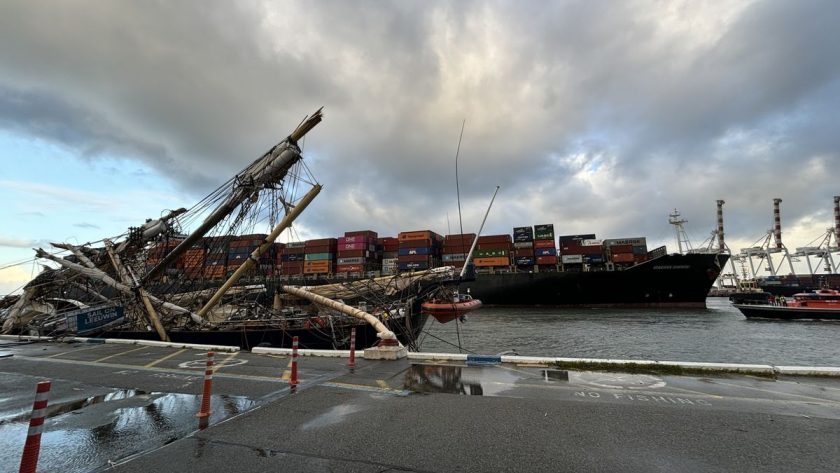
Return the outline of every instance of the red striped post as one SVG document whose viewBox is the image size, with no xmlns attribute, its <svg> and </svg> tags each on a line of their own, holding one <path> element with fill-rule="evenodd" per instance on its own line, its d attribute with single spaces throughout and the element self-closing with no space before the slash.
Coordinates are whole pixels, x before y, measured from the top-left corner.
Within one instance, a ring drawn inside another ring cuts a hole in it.
<svg viewBox="0 0 840 473">
<path fill-rule="evenodd" d="M 298 377 L 297 365 L 298 351 L 299 340 L 298 336 L 294 336 L 292 344 L 292 361 L 290 381 L 290 387 L 295 388 L 299 384 Z"/>
<path fill-rule="evenodd" d="M 356 328 L 352 326 L 351 330 L 350 341 L 350 350 L 349 361 L 348 365 L 351 371 L 353 371 L 356 365 L 355 360 L 355 352 L 356 332 Z"/>
<path fill-rule="evenodd" d="M 41 439 L 48 401 L 49 393 L 51 386 L 51 381 L 42 381 L 37 384 L 35 400 L 33 406 L 28 432 L 21 460 L 19 473 L 35 473 L 39 457 Z"/>
<path fill-rule="evenodd" d="M 210 410 L 210 402 L 212 387 L 212 380 L 214 361 L 214 352 L 207 352 L 207 360 L 205 373 L 203 394 L 199 414 L 198 412 L 197 417 L 202 418 L 209 417 L 211 413 Z"/>
</svg>

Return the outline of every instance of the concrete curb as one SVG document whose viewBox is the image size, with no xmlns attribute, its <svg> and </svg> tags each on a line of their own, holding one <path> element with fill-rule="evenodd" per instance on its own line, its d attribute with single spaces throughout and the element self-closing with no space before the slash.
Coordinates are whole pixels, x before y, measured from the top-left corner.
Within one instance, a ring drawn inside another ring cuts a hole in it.
<svg viewBox="0 0 840 473">
<path fill-rule="evenodd" d="M 350 350 L 328 350 L 302 349 L 298 348 L 297 352 L 299 356 L 327 357 L 336 358 L 349 358 Z M 256 347 L 251 349 L 252 353 L 261 354 L 292 355 L 292 349 L 288 348 Z M 364 350 L 356 350 L 356 356 L 358 357 L 363 356 Z"/>
<path fill-rule="evenodd" d="M 147 340 L 117 339 L 90 338 L 80 337 L 67 337 L 60 340 L 63 342 L 72 342 L 102 344 L 119 344 L 149 346 L 179 348 L 183 348 L 207 351 L 222 352 L 237 352 L 241 349 L 237 346 L 224 346 L 182 343 Z M 0 339 L 9 340 L 48 341 L 58 341 L 50 337 L 18 335 L 0 335 Z"/>
</svg>

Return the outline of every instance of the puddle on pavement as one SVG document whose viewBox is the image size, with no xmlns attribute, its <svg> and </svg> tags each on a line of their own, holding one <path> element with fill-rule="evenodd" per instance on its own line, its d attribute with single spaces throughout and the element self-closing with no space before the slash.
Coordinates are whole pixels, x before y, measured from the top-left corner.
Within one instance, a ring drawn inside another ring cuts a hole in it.
<svg viewBox="0 0 840 473">
<path fill-rule="evenodd" d="M 663 388 L 667 383 L 661 378 L 653 375 L 559 370 L 547 369 L 536 371 L 532 374 L 504 369 L 494 366 L 487 367 L 442 365 L 430 365 L 414 364 L 406 372 L 404 388 L 417 393 L 444 393 L 466 395 L 499 396 L 511 395 L 517 387 L 526 389 L 529 385 L 546 383 L 557 386 L 578 386 L 591 388 L 612 389 L 647 390 Z"/>
<path fill-rule="evenodd" d="M 202 428 L 256 407 L 257 402 L 241 397 L 214 395 L 211 399 L 211 417 L 201 427 L 196 416 L 200 406 L 201 395 L 165 393 L 147 393 L 136 390 L 118 390 L 110 393 L 61 404 L 50 411 L 41 440 L 41 453 L 38 466 L 40 470 L 75 472 L 96 470 L 107 467 L 109 463 L 159 447 L 186 436 Z M 29 413 L 24 418 L 0 424 L 0 465 L 19 465 L 28 427 Z"/>
<path fill-rule="evenodd" d="M 444 393 L 466 395 L 484 395 L 484 389 L 479 381 L 465 378 L 466 368 L 458 366 L 426 365 L 413 365 L 406 371 L 405 389 L 420 393 Z"/>
</svg>

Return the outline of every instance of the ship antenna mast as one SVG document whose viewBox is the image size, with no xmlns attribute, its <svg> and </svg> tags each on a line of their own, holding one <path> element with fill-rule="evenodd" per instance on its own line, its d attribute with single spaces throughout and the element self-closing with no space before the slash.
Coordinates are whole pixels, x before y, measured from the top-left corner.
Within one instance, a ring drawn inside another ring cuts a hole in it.
<svg viewBox="0 0 840 473">
<path fill-rule="evenodd" d="M 459 229 L 462 236 L 462 253 L 464 252 L 463 241 L 463 227 L 461 210 L 460 199 L 459 183 L 458 172 L 458 158 L 466 120 L 464 119 L 462 123 L 462 127 L 460 132 L 458 144 L 456 149 L 455 164 L 456 190 L 457 203 L 458 207 L 459 221 Z"/>
<path fill-rule="evenodd" d="M 675 227 L 677 242 L 680 254 L 683 254 L 683 244 L 685 244 L 685 251 L 690 253 L 691 246 L 684 228 L 683 224 L 688 221 L 680 217 L 682 216 L 676 208 L 674 211 L 669 216 L 669 223 Z"/>
</svg>

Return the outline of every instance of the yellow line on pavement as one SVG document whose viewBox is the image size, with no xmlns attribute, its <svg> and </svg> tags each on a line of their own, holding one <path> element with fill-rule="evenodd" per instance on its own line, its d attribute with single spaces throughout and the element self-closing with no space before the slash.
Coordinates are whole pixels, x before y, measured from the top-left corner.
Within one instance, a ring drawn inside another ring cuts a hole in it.
<svg viewBox="0 0 840 473">
<path fill-rule="evenodd" d="M 233 358 L 239 354 L 239 352 L 234 352 L 230 354 L 224 359 L 218 365 L 214 366 L 214 372 L 216 372 L 220 370 L 225 367 L 228 362 Z"/>
<path fill-rule="evenodd" d="M 282 380 L 287 381 L 291 378 L 291 373 L 290 369 L 292 365 L 292 359 L 290 358 L 289 362 L 286 368 L 287 368 L 283 373 L 281 377 Z"/>
<path fill-rule="evenodd" d="M 144 365 L 144 367 L 149 368 L 154 366 L 164 361 L 180 354 L 188 350 L 188 349 L 185 348 L 177 351 L 159 359 L 148 364 Z"/>
<path fill-rule="evenodd" d="M 103 344 L 97 344 L 97 345 L 89 347 L 84 348 L 80 348 L 76 350 L 71 351 L 61 352 L 56 354 L 43 357 L 44 358 L 56 358 L 66 354 L 69 354 L 101 348 Z"/>
<path fill-rule="evenodd" d="M 98 363 L 102 361 L 122 355 L 134 352 L 136 351 L 148 349 L 150 347 L 144 346 L 142 346 L 137 348 L 110 355 L 93 361 L 93 363 Z"/>
<path fill-rule="evenodd" d="M 383 380 L 379 379 L 380 380 L 376 380 L 377 385 L 382 388 L 385 389 L 391 389 L 389 385 Z"/>
</svg>

